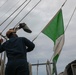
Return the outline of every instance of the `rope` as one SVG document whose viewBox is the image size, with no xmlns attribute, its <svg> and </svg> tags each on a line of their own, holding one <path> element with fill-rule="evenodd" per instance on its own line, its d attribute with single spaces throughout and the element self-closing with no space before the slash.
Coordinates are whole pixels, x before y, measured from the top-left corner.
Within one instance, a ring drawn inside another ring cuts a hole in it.
<svg viewBox="0 0 76 75">
<path fill-rule="evenodd" d="M 4 38 L 6 41 L 7 39 L 7 37 L 3 36 L 0 32 L 0 36 Z"/>
<path fill-rule="evenodd" d="M 28 16 L 29 13 L 42 1 L 40 0 L 29 12 L 18 22 L 15 26 L 15 27 L 27 16 Z"/>
<path fill-rule="evenodd" d="M 6 0 L 0 7 L 0 8 L 6 3 L 7 3 L 8 0 Z"/>
<path fill-rule="evenodd" d="M 66 31 L 73 17 L 76 10 L 76 6 L 71 16 L 65 29 L 65 31 Z"/>
<path fill-rule="evenodd" d="M 28 14 L 41 2 L 41 0 L 29 11 L 18 23 L 14 26 L 17 26 Z M 1 34 L 8 26 L 9 26 L 11 22 L 2 30 Z"/>
<path fill-rule="evenodd" d="M 14 26 L 17 26 L 28 14 L 41 2 L 41 0 L 29 11 L 18 23 Z M 5 38 L 2 34 L 2 33 L 9 25 L 5 27 L 0 34 L 1 36 L 7 40 L 7 38 Z M 16 11 L 15 9 L 14 13 Z"/>
<path fill-rule="evenodd" d="M 20 10 L 20 11 L 9 23 L 2 31 L 1 34 L 12 22 L 22 11 L 30 2 L 31 0 Z"/>
<path fill-rule="evenodd" d="M 11 7 L 7 12 L 0 17 L 1 18 L 5 15 L 13 8 L 22 0 L 18 0 L 18 2 Z"/>
<path fill-rule="evenodd" d="M 14 12 L 8 17 L 6 17 L 8 18 L 4 20 L 0 25 L 0 26 L 7 20 L 19 9 L 27 0 L 25 0 Z"/>
</svg>

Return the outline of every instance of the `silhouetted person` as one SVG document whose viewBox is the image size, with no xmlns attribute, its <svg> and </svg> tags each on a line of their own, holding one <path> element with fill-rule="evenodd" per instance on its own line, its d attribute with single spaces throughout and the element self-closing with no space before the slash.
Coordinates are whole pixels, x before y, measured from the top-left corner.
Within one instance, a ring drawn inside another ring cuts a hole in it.
<svg viewBox="0 0 76 75">
<path fill-rule="evenodd" d="M 8 60 L 7 65 L 6 63 L 5 75 L 29 75 L 29 69 L 27 59 L 27 52 L 29 52 L 33 50 L 35 46 L 35 44 L 26 38 L 24 37 L 18 37 L 15 31 L 13 29 L 8 31 L 7 30 L 6 36 L 10 39 L 8 40 L 2 44 L 1 44 L 3 41 L 4 40 L 0 39 L 0 53 L 4 51 L 6 51 L 6 53 Z"/>
</svg>

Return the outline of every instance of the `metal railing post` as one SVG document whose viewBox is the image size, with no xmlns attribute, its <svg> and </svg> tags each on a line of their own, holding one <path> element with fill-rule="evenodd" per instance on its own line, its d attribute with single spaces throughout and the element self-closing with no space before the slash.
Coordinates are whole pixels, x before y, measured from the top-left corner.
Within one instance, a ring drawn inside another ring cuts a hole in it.
<svg viewBox="0 0 76 75">
<path fill-rule="evenodd" d="M 57 75 L 57 73 L 56 62 L 54 61 L 53 63 L 55 75 Z"/>
</svg>

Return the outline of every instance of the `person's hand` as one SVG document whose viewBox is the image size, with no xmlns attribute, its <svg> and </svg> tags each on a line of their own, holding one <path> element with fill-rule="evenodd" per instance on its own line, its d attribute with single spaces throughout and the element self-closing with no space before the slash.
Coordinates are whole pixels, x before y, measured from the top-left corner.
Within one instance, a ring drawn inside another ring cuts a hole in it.
<svg viewBox="0 0 76 75">
<path fill-rule="evenodd" d="M 2 37 L 0 40 L 0 43 L 4 42 L 3 41 Z"/>
</svg>

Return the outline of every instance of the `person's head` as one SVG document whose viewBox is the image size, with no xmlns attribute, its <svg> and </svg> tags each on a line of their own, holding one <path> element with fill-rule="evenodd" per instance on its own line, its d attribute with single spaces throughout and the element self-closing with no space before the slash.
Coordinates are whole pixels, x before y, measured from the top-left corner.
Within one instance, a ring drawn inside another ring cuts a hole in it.
<svg viewBox="0 0 76 75">
<path fill-rule="evenodd" d="M 15 30 L 11 29 L 7 31 L 6 34 L 6 35 L 8 38 L 13 37 L 18 37 Z"/>
</svg>

